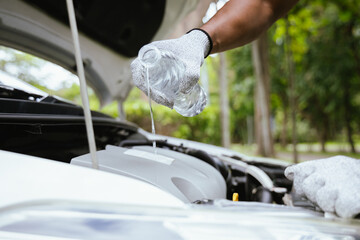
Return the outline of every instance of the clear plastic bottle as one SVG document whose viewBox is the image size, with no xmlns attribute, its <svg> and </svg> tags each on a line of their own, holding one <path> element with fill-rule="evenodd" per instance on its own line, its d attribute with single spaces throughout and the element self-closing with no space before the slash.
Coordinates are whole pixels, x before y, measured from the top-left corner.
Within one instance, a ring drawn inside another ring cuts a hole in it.
<svg viewBox="0 0 360 240">
<path fill-rule="evenodd" d="M 147 68 L 150 86 L 151 90 L 155 89 L 165 95 L 170 99 L 174 99 L 174 109 L 180 114 L 187 117 L 192 117 L 202 112 L 206 105 L 207 99 L 205 92 L 198 83 L 187 93 L 183 93 L 179 91 L 180 80 L 184 78 L 186 68 L 185 64 L 170 52 L 166 51 L 161 51 L 157 48 L 153 46 L 145 46 L 140 49 L 138 57 L 143 65 Z"/>
</svg>

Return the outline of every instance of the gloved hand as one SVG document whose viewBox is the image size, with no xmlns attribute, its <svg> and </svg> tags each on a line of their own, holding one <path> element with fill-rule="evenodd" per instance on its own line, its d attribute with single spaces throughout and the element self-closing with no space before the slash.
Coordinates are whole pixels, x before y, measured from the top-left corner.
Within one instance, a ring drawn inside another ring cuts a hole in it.
<svg viewBox="0 0 360 240">
<path fill-rule="evenodd" d="M 186 69 L 185 74 L 185 78 L 180 80 L 179 90 L 184 93 L 186 93 L 198 82 L 200 75 L 200 68 L 203 63 L 205 57 L 207 56 L 211 49 L 211 39 L 205 33 L 197 29 L 195 29 L 177 39 L 158 41 L 148 44 L 157 47 L 160 51 L 163 50 L 171 52 L 181 60 L 185 65 Z M 134 84 L 147 95 L 146 68 L 139 62 L 141 61 L 137 58 L 132 62 L 131 67 Z M 153 90 L 151 92 L 151 99 L 158 103 L 166 106 L 173 109 L 174 99 L 169 99 L 160 92 Z"/>
<path fill-rule="evenodd" d="M 289 179 L 294 181 L 293 186 L 295 193 L 308 199 L 319 206 L 324 212 L 336 213 L 339 216 L 345 218 L 351 218 L 360 213 L 360 160 L 358 160 L 343 156 L 337 156 L 329 158 L 305 162 L 285 168 L 285 176 Z"/>
</svg>

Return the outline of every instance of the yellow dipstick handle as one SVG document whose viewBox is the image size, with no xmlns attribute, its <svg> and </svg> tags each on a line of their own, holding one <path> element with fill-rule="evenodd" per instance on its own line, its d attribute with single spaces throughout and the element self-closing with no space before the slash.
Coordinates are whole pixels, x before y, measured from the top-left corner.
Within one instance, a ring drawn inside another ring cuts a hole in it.
<svg viewBox="0 0 360 240">
<path fill-rule="evenodd" d="M 239 197 L 239 194 L 237 193 L 233 193 L 232 200 L 233 201 L 238 201 Z"/>
</svg>

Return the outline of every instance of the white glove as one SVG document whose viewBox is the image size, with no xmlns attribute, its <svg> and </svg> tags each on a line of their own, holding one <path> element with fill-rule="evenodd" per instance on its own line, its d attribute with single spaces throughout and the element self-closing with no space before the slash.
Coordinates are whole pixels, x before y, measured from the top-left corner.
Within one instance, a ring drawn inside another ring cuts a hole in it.
<svg viewBox="0 0 360 240">
<path fill-rule="evenodd" d="M 175 56 L 185 64 L 186 69 L 185 74 L 185 78 L 180 80 L 179 90 L 184 93 L 186 93 L 198 82 L 200 75 L 200 68 L 203 63 L 204 59 L 210 52 L 212 43 L 210 37 L 200 30 L 195 29 L 190 32 L 177 39 L 158 41 L 149 44 L 149 46 L 154 46 L 160 50 L 164 50 L 168 52 L 172 52 Z M 141 61 L 137 58 L 132 62 L 131 67 L 134 84 L 147 95 L 146 68 L 139 62 Z M 169 98 L 155 89 L 152 89 L 151 94 L 151 99 L 158 103 L 166 106 L 173 109 L 174 102 L 174 98 Z"/>
<path fill-rule="evenodd" d="M 303 197 L 305 197 L 317 205 L 325 212 L 335 213 L 339 216 L 345 218 L 351 218 L 360 213 L 360 160 L 358 160 L 343 156 L 337 156 L 329 158 L 305 162 L 285 168 L 285 176 L 289 179 L 294 181 L 293 186 L 295 193 Z"/>
</svg>

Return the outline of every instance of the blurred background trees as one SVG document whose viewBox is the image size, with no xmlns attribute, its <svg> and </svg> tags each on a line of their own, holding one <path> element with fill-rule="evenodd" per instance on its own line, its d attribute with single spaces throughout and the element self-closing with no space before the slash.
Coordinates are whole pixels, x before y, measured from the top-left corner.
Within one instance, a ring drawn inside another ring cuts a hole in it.
<svg viewBox="0 0 360 240">
<path fill-rule="evenodd" d="M 318 1 L 301 1 L 288 15 L 276 22 L 266 35 L 269 73 L 269 122 L 272 138 L 278 152 L 293 144 L 290 150 L 295 152 L 290 158 L 296 159 L 296 146 L 298 142 L 302 151 L 305 142 L 308 148 L 320 146 L 320 150 L 324 152 L 328 150 L 333 151 L 335 143 L 342 143 L 338 150 L 355 153 L 360 131 L 360 76 L 359 72 L 360 38 L 360 2 L 355 0 L 337 1 Z M 230 135 L 232 144 L 247 144 L 258 143 L 258 135 L 255 130 L 257 123 L 255 111 L 257 104 L 261 106 L 267 103 L 260 102 L 255 90 L 258 82 L 255 72 L 253 48 L 249 45 L 226 52 L 227 64 L 228 89 L 230 112 Z M 219 107 L 221 112 L 219 80 L 221 77 L 217 72 L 221 67 L 219 55 L 207 58 L 210 80 L 210 96 L 211 104 L 207 110 L 213 113 L 206 112 L 192 119 L 185 119 L 181 121 L 186 127 L 182 125 L 175 131 L 176 135 L 204 142 L 207 137 L 203 138 L 197 136 L 210 136 L 209 124 L 194 126 L 196 118 L 219 122 L 221 118 Z M 220 144 L 221 134 L 218 124 L 214 124 L 217 128 L 210 142 Z M 272 156 L 271 150 L 258 150 L 259 155 Z M 189 129 L 202 129 L 203 134 L 195 134 Z M 259 131 L 264 134 L 265 129 Z"/>
<path fill-rule="evenodd" d="M 219 54 L 206 58 L 209 104 L 201 115 L 190 118 L 182 117 L 174 111 L 159 105 L 153 105 L 157 133 L 177 137 L 219 145 L 229 146 L 234 149 L 240 150 L 246 153 L 277 157 L 290 160 L 296 160 L 298 152 L 342 152 L 359 158 L 360 136 L 360 0 L 303 0 L 286 16 L 275 23 L 262 38 L 267 47 L 262 49 L 266 61 L 254 62 L 254 46 L 248 45 L 229 51 L 222 55 Z M 135 87 L 124 104 L 128 121 L 135 123 L 146 130 L 151 130 L 149 108 L 146 97 Z M 11 72 L 11 65 L 29 64 L 24 69 L 41 66 L 42 63 L 28 55 L 10 51 L 2 48 L 0 52 L 7 51 L 6 56 L 14 56 L 10 59 L 0 60 L 0 69 Z M 256 89 L 259 83 L 259 78 L 256 73 L 256 64 L 268 64 L 267 95 L 261 101 Z M 72 84 L 60 90 L 46 90 L 51 93 L 80 103 L 77 84 Z M 117 118 L 118 112 L 116 101 L 100 110 L 96 96 L 91 92 L 91 109 L 103 111 Z M 266 129 L 259 129 L 258 125 L 262 122 L 256 115 L 256 110 L 267 105 L 269 112 L 264 114 Z M 260 149 L 259 134 L 271 136 L 266 141 L 273 150 Z M 13 72 L 12 74 L 26 81 L 40 85 L 40 82 L 20 72 Z M 221 85 L 220 79 L 226 78 L 227 84 Z M 228 112 L 223 110 L 227 104 Z"/>
</svg>

